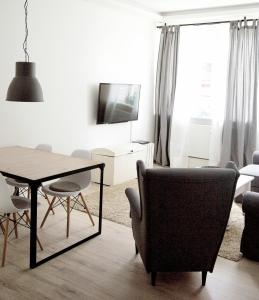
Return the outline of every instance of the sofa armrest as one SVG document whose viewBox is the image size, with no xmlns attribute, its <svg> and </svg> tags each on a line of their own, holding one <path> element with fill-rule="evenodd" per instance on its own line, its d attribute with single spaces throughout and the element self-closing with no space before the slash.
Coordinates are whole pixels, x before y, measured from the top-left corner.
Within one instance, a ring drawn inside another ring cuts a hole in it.
<svg viewBox="0 0 259 300">
<path fill-rule="evenodd" d="M 252 160 L 253 164 L 259 164 L 259 151 L 254 151 L 253 155 L 252 156 Z"/>
<path fill-rule="evenodd" d="M 141 219 L 141 207 L 139 193 L 135 190 L 131 188 L 127 188 L 125 191 L 125 193 L 129 201 L 130 205 L 131 212 L 131 216 L 135 216 L 139 219 Z"/>
<path fill-rule="evenodd" d="M 259 193 L 253 192 L 246 192 L 243 197 L 243 201 L 242 208 L 244 213 L 247 213 L 256 217 L 259 217 Z"/>
</svg>

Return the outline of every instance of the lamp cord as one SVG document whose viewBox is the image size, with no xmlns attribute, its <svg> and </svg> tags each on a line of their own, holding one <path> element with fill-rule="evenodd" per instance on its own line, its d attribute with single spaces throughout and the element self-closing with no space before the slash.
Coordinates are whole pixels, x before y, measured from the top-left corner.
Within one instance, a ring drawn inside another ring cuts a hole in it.
<svg viewBox="0 0 259 300">
<path fill-rule="evenodd" d="M 29 55 L 27 50 L 27 46 L 28 32 L 28 0 L 26 0 L 24 4 L 25 16 L 25 38 L 23 44 L 23 48 L 25 55 L 25 61 L 28 62 L 29 62 Z"/>
</svg>

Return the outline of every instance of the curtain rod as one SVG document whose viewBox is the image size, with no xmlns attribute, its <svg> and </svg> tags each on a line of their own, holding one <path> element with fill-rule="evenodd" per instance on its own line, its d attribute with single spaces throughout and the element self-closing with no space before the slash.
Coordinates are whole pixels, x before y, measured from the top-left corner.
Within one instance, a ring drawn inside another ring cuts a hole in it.
<svg viewBox="0 0 259 300">
<path fill-rule="evenodd" d="M 246 19 L 246 17 L 242 20 L 235 20 L 219 21 L 210 22 L 194 23 L 185 24 L 171 25 L 167 25 L 170 26 L 178 26 L 182 27 L 187 26 L 196 26 L 207 25 L 211 25 L 227 23 L 238 21 L 245 21 L 250 22 L 248 21 L 252 21 L 255 19 Z M 157 26 L 157 28 L 164 28 L 162 27 L 167 26 L 165 22 L 165 25 L 163 26 Z"/>
</svg>

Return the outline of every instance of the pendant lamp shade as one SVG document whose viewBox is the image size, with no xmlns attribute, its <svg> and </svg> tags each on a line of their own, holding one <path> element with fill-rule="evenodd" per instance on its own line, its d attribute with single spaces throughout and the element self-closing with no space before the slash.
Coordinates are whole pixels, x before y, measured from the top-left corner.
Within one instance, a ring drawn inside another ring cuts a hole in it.
<svg viewBox="0 0 259 300">
<path fill-rule="evenodd" d="M 39 82 L 35 76 L 35 71 L 36 67 L 34 62 L 16 62 L 16 74 L 9 86 L 7 93 L 7 101 L 30 102 L 43 102 L 43 94 L 42 89 Z"/>
</svg>

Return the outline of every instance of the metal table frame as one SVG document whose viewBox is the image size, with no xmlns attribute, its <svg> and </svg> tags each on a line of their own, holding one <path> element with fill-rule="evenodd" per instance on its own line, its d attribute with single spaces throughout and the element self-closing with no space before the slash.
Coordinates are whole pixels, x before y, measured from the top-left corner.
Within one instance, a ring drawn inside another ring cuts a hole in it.
<svg viewBox="0 0 259 300">
<path fill-rule="evenodd" d="M 30 241 L 30 267 L 31 269 L 35 268 L 68 251 L 74 248 L 87 241 L 88 241 L 101 234 L 102 228 L 102 214 L 103 192 L 103 185 L 104 163 L 97 163 L 91 166 L 78 169 L 71 171 L 50 176 L 36 180 L 32 180 L 19 176 L 5 172 L 1 172 L 4 176 L 20 180 L 28 184 L 30 188 L 31 192 L 31 218 Z M 41 185 L 43 181 L 44 182 L 66 176 L 94 169 L 100 168 L 100 184 L 99 207 L 99 216 L 98 231 L 95 233 L 67 247 L 37 262 L 37 205 L 38 189 Z"/>
</svg>

